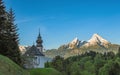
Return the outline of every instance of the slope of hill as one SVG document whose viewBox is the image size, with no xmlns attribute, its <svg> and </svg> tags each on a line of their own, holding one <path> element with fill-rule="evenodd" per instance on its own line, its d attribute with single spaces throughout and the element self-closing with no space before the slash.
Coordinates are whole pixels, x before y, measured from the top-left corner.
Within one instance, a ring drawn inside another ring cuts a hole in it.
<svg viewBox="0 0 120 75">
<path fill-rule="evenodd" d="M 61 75 L 60 72 L 59 72 L 56 70 L 52 68 L 36 68 L 38 69 L 33 69 L 29 70 L 30 74 L 31 75 Z"/>
<path fill-rule="evenodd" d="M 0 75 L 30 75 L 29 72 L 26 71 L 20 67 L 8 58 L 4 56 L 0 55 Z"/>
</svg>

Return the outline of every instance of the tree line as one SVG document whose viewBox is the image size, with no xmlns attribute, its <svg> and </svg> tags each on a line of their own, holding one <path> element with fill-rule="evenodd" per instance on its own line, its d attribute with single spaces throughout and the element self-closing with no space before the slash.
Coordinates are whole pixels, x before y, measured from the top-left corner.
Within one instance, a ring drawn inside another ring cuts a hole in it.
<svg viewBox="0 0 120 75">
<path fill-rule="evenodd" d="M 59 56 L 57 56 L 51 61 L 53 62 L 47 62 L 45 63 L 45 67 L 47 68 L 51 67 L 54 68 L 59 71 L 64 75 L 120 75 L 120 70 L 119 72 L 120 68 L 120 49 L 119 47 L 118 52 L 117 54 L 112 53 L 114 52 L 109 52 L 102 54 L 103 53 L 98 53 L 91 51 L 81 55 L 70 57 L 66 59 L 63 58 Z"/>
<path fill-rule="evenodd" d="M 18 32 L 17 24 L 13 23 L 15 22 L 15 15 L 11 7 L 9 10 L 10 11 L 7 11 L 3 1 L 1 0 L 0 1 L 0 54 L 8 57 L 15 62 L 20 65 L 22 62 L 21 61 L 21 57 L 18 44 L 19 44 L 19 36 L 17 30 Z"/>
</svg>

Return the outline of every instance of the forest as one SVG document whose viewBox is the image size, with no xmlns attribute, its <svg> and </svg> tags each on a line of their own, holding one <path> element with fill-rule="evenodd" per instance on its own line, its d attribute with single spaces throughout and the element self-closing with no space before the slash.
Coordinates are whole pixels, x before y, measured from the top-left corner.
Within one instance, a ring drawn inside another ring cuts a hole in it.
<svg viewBox="0 0 120 75">
<path fill-rule="evenodd" d="M 46 68 L 50 68 L 50 67 L 54 68 L 59 71 L 64 75 L 120 75 L 120 70 L 119 72 L 120 68 L 120 49 L 119 47 L 118 52 L 119 53 L 115 54 L 112 52 L 105 53 L 103 54 L 94 52 L 92 51 L 84 53 L 86 54 L 80 55 L 79 55 L 67 58 L 68 59 L 61 58 L 63 57 L 57 56 L 55 57 L 52 62 L 47 62 L 45 65 Z"/>
</svg>

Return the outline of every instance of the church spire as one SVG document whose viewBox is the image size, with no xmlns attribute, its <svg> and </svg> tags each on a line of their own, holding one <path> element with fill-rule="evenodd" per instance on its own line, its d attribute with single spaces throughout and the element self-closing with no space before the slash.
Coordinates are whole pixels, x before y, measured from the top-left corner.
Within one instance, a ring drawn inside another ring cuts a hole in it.
<svg viewBox="0 0 120 75">
<path fill-rule="evenodd" d="M 37 45 L 36 46 L 41 52 L 43 48 L 42 42 L 43 44 L 43 42 L 42 38 L 40 34 L 40 30 L 39 28 L 39 33 L 36 41 Z"/>
<path fill-rule="evenodd" d="M 40 29 L 39 27 L 39 33 L 38 38 L 41 38 Z"/>
</svg>

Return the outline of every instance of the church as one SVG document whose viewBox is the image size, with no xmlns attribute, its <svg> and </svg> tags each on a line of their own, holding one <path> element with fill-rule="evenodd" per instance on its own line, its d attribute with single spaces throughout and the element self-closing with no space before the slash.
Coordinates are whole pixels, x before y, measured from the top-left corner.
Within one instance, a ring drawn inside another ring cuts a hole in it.
<svg viewBox="0 0 120 75">
<path fill-rule="evenodd" d="M 43 52 L 43 44 L 42 46 L 43 41 L 40 34 L 40 30 L 36 41 L 36 45 L 33 44 L 32 47 L 31 47 L 27 50 L 23 56 L 24 56 L 25 62 L 24 67 L 27 68 L 44 68 L 44 64 L 48 61 L 48 62 L 52 60 L 52 59 L 45 56 Z"/>
</svg>

